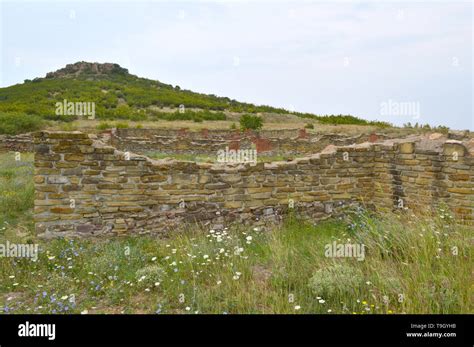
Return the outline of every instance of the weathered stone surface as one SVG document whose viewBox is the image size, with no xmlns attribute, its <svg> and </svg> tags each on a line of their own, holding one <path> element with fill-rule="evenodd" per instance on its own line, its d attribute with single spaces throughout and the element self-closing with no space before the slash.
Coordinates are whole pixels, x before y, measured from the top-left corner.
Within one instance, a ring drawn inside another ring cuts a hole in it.
<svg viewBox="0 0 474 347">
<path fill-rule="evenodd" d="M 64 159 L 66 161 L 84 161 L 85 157 L 83 154 L 78 153 L 75 153 L 71 154 L 65 154 Z"/>
<path fill-rule="evenodd" d="M 55 206 L 50 208 L 51 213 L 64 214 L 70 214 L 74 212 L 74 209 L 69 207 L 59 206 Z"/>
<path fill-rule="evenodd" d="M 151 232 L 170 230 L 182 224 L 196 221 L 219 225 L 232 221 L 243 223 L 254 223 L 258 219 L 275 220 L 292 208 L 315 219 L 322 218 L 332 213 L 342 204 L 369 204 L 383 210 L 397 209 L 398 197 L 403 198 L 406 207 L 416 209 L 446 203 L 458 217 L 471 222 L 474 208 L 474 159 L 462 150 L 459 143 L 446 143 L 441 153 L 434 150 L 419 150 L 414 142 L 404 142 L 397 145 L 370 144 L 348 147 L 336 147 L 323 153 L 286 162 L 230 165 L 173 161 L 155 161 L 132 154 L 128 161 L 122 152 L 92 141 L 83 134 L 62 132 L 58 133 L 43 132 L 35 139 L 37 146 L 35 176 L 35 213 L 36 229 L 44 233 L 113 234 Z M 346 152 L 350 154 L 347 161 L 343 158 Z M 454 150 L 460 151 L 453 157 Z"/>
<path fill-rule="evenodd" d="M 50 184 L 64 184 L 69 183 L 69 179 L 67 177 L 61 176 L 50 176 L 48 177 L 47 178 L 47 182 Z"/>
</svg>

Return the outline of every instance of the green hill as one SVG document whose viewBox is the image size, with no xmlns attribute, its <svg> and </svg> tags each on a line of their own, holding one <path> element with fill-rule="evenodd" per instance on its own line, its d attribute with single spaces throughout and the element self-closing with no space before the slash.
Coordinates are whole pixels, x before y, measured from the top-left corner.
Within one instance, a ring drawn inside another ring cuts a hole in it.
<svg viewBox="0 0 474 347">
<path fill-rule="evenodd" d="M 187 108 L 194 108 L 213 111 L 228 111 L 253 113 L 264 112 L 287 113 L 288 111 L 267 106 L 257 106 L 250 104 L 238 102 L 229 98 L 197 93 L 174 86 L 129 74 L 127 69 L 122 68 L 116 64 L 103 64 L 81 62 L 69 65 L 63 69 L 50 73 L 44 78 L 37 78 L 33 80 L 27 80 L 23 83 L 0 89 L 0 111 L 7 112 L 15 112 L 38 115 L 48 119 L 62 119 L 55 114 L 55 103 L 65 100 L 72 102 L 94 102 L 97 118 L 121 118 L 142 119 L 148 116 L 162 116 L 160 108 L 165 107 L 178 108 L 182 103 Z M 61 120 L 69 120 L 69 116 Z"/>
<path fill-rule="evenodd" d="M 78 62 L 56 71 L 48 73 L 46 77 L 27 80 L 23 83 L 0 89 L 0 117 L 4 120 L 20 119 L 19 124 L 11 124 L 15 128 L 21 125 L 21 129 L 29 131 L 35 128 L 35 124 L 45 120 L 60 121 L 70 121 L 78 118 L 72 115 L 56 114 L 56 103 L 65 101 L 72 102 L 95 102 L 95 119 L 127 119 L 136 121 L 160 119 L 173 120 L 226 120 L 225 111 L 241 113 L 264 113 L 287 114 L 291 112 L 284 109 L 239 102 L 230 98 L 198 93 L 160 82 L 135 76 L 117 64 Z M 317 116 L 312 114 L 292 113 L 299 117 L 316 119 L 322 123 L 335 124 L 383 125 L 386 123 L 371 122 L 352 116 Z M 3 129 L 0 125 L 0 133 L 16 133 L 16 129 Z M 186 112 L 176 111 L 181 104 L 185 106 Z M 30 119 L 24 119 L 27 114 Z"/>
</svg>

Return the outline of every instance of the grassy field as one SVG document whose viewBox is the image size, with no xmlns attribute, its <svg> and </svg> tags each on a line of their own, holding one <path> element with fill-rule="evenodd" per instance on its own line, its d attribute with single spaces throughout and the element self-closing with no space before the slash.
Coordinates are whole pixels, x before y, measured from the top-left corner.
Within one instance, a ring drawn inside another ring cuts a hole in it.
<svg viewBox="0 0 474 347">
<path fill-rule="evenodd" d="M 134 128 L 138 127 L 154 129 L 154 128 L 177 129 L 186 128 L 192 131 L 198 131 L 202 129 L 217 130 L 230 130 L 233 124 L 238 128 L 240 115 L 230 115 L 227 120 L 206 121 L 198 122 L 183 120 L 169 121 L 165 120 L 151 121 L 141 121 L 119 120 L 115 121 L 91 120 L 78 120 L 66 123 L 62 122 L 50 122 L 48 129 L 55 130 L 77 130 L 86 129 L 90 131 L 97 131 L 97 127 L 104 123 L 108 123 L 112 125 L 119 123 L 126 123 L 130 128 Z M 278 115 L 273 114 L 269 115 L 261 115 L 264 120 L 263 130 L 270 130 L 301 129 L 307 124 L 313 124 L 315 131 L 322 132 L 330 132 L 348 134 L 370 133 L 379 130 L 374 126 L 348 125 L 334 125 L 320 124 L 316 121 L 303 119 L 296 116 L 288 115 Z M 407 132 L 409 130 L 392 128 L 391 131 Z M 313 129 L 308 129 L 308 133 Z"/>
<path fill-rule="evenodd" d="M 470 246 L 473 229 L 454 224 L 449 214 L 441 209 L 436 216 L 417 217 L 407 214 L 371 215 L 364 211 L 353 211 L 344 218 L 335 218 L 316 225 L 290 214 L 284 224 L 271 230 L 233 226 L 221 231 L 193 228 L 185 232 L 170 234 L 166 239 L 147 236 L 103 239 L 39 241 L 33 233 L 31 214 L 33 204 L 32 155 L 22 155 L 21 161 L 15 161 L 13 154 L 1 154 L 0 159 L 0 222 L 0 242 L 39 242 L 40 252 L 37 260 L 0 257 L 0 313 L 181 313 L 185 314 L 206 313 L 323 313 L 327 314 L 420 313 L 473 313 L 472 290 L 472 258 Z M 365 259 L 325 257 L 326 246 L 333 242 L 365 244 Z"/>
</svg>

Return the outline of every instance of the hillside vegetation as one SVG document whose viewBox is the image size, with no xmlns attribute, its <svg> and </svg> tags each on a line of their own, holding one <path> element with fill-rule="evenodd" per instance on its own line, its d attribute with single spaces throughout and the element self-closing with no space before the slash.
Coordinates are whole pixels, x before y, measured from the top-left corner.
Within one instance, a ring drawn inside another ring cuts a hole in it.
<svg viewBox="0 0 474 347">
<path fill-rule="evenodd" d="M 129 74 L 127 70 L 114 64 L 114 69 L 107 70 L 102 74 L 93 69 L 101 64 L 81 63 L 69 65 L 65 68 L 49 74 L 44 78 L 37 78 L 33 80 L 27 80 L 23 83 L 0 89 L 0 110 L 6 112 L 18 112 L 38 115 L 49 118 L 55 119 L 55 102 L 61 102 L 65 99 L 74 102 L 95 102 L 97 116 L 114 116 L 139 115 L 143 112 L 149 115 L 154 115 L 153 107 L 169 107 L 176 108 L 182 104 L 189 108 L 219 111 L 227 110 L 237 112 L 264 112 L 287 113 L 286 110 L 265 106 L 257 106 L 236 101 L 229 98 L 197 93 L 153 80 L 142 78 Z M 63 120 L 69 120 L 66 116 Z"/>
<path fill-rule="evenodd" d="M 116 64 L 105 64 L 78 62 L 56 71 L 48 73 L 46 77 L 27 80 L 23 83 L 0 89 L 0 119 L 10 122 L 12 117 L 22 123 L 24 118 L 33 115 L 45 120 L 67 122 L 79 118 L 68 114 L 56 115 L 56 102 L 95 102 L 95 119 L 127 119 L 133 121 L 150 121 L 163 119 L 168 121 L 189 120 L 197 122 L 219 120 L 226 120 L 226 112 L 245 114 L 265 113 L 270 114 L 292 114 L 298 117 L 312 119 L 324 124 L 346 124 L 388 126 L 388 123 L 367 121 L 350 115 L 319 116 L 306 113 L 291 112 L 287 110 L 264 105 L 259 106 L 234 100 L 227 97 L 197 93 L 157 81 L 138 77 Z M 25 127 L 24 132 L 46 125 L 35 119 L 35 126 Z M 185 110 L 178 111 L 179 105 L 185 105 Z M 0 128 L 0 133 L 12 133 L 12 130 L 3 132 Z M 15 129 L 14 133 L 21 131 L 21 127 Z"/>
</svg>

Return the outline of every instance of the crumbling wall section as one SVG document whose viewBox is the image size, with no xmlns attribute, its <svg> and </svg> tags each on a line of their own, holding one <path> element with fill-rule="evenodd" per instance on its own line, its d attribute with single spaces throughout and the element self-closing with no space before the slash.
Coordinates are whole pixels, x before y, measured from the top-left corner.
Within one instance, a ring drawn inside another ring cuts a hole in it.
<svg viewBox="0 0 474 347">
<path fill-rule="evenodd" d="M 35 219 L 37 232 L 45 236 L 139 233 L 162 233 L 190 223 L 199 223 L 214 228 L 219 228 L 230 222 L 261 224 L 278 222 L 290 208 L 314 220 L 328 217 L 345 206 L 362 204 L 382 209 L 406 208 L 416 210 L 421 206 L 433 206 L 440 202 L 446 203 L 462 222 L 472 223 L 474 210 L 474 159 L 457 140 L 444 143 L 442 152 L 417 149 L 415 143 L 366 143 L 359 145 L 336 147 L 320 153 L 286 162 L 231 164 L 198 163 L 172 160 L 152 160 L 144 156 L 123 152 L 92 139 L 86 134 L 78 132 L 44 132 L 35 133 Z"/>
</svg>

